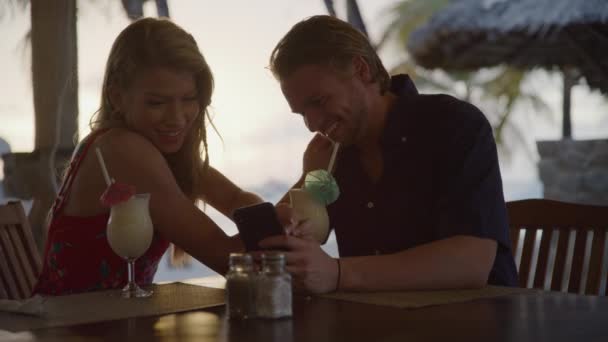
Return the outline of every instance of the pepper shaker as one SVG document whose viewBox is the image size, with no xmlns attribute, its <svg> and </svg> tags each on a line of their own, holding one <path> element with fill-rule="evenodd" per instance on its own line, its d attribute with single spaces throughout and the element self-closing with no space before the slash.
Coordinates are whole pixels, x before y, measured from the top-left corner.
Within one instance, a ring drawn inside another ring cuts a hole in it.
<svg viewBox="0 0 608 342">
<path fill-rule="evenodd" d="M 226 275 L 226 292 L 228 316 L 231 318 L 241 319 L 245 319 L 253 316 L 254 312 L 254 278 L 252 257 L 248 254 L 238 253 L 231 253 L 229 259 L 230 268 Z"/>
</svg>

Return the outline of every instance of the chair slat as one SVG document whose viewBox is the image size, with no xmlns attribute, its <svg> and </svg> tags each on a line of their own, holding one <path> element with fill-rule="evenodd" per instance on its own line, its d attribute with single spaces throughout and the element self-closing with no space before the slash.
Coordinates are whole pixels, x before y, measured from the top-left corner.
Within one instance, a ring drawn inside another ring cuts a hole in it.
<svg viewBox="0 0 608 342">
<path fill-rule="evenodd" d="M 534 280 L 533 284 L 533 288 L 537 288 L 540 289 L 544 288 L 544 284 L 546 279 L 550 248 L 551 240 L 554 233 L 554 229 L 547 229 L 543 231 L 540 243 L 539 249 L 538 260 Z"/>
<path fill-rule="evenodd" d="M 585 294 L 594 295 L 600 295 L 600 290 L 601 276 L 603 264 L 604 249 L 604 245 L 606 230 L 597 228 L 594 231 L 591 254 L 589 262 L 589 272 Z"/>
<path fill-rule="evenodd" d="M 17 255 L 16 249 L 13 245 L 8 233 L 7 229 L 0 230 L 0 242 L 3 246 L 6 253 L 8 264 L 11 274 L 16 280 L 19 296 L 17 299 L 25 298 L 29 296 L 27 282 L 24 275 L 22 271 L 22 266 Z"/>
<path fill-rule="evenodd" d="M 3 278 L 1 270 L 0 271 L 0 299 L 8 299 L 9 297 L 6 289 L 7 287 L 8 286 L 4 284 L 4 278 Z"/>
<path fill-rule="evenodd" d="M 18 288 L 18 284 L 16 282 L 15 277 L 13 277 L 12 273 L 8 264 L 8 255 L 0 239 L 0 277 L 2 281 L 1 284 L 5 289 L 8 295 L 8 299 L 15 299 L 20 297 Z M 4 228 L 0 226 L 0 229 Z"/>
<path fill-rule="evenodd" d="M 585 250 L 587 238 L 587 230 L 580 229 L 576 233 L 576 237 L 573 256 L 569 282 L 568 283 L 568 292 L 578 293 L 580 289 L 584 260 Z"/>
<path fill-rule="evenodd" d="M 40 274 L 42 267 L 42 262 L 41 257 L 30 226 L 29 227 L 29 222 L 22 205 L 16 202 L 13 202 L 13 207 L 19 219 L 21 229 L 18 230 L 27 254 L 36 277 Z"/>
<path fill-rule="evenodd" d="M 0 226 L 2 226 L 12 224 L 19 224 L 20 222 L 20 218 L 18 213 L 14 210 L 14 205 L 11 203 L 17 203 L 15 202 L 8 202 L 10 203 L 4 205 L 0 205 Z"/>
<path fill-rule="evenodd" d="M 522 254 L 520 267 L 519 272 L 519 281 L 521 287 L 527 287 L 528 279 L 534 276 L 530 274 L 534 246 L 536 235 L 536 229 L 525 229 L 525 235 Z"/>
<path fill-rule="evenodd" d="M 555 291 L 562 291 L 562 280 L 565 272 L 567 252 L 570 235 L 568 229 L 559 229 L 559 235 L 554 266 L 553 275 L 551 283 L 551 289 Z"/>
<path fill-rule="evenodd" d="M 27 249 L 21 236 L 19 233 L 20 227 L 16 226 L 9 226 L 7 230 L 10 239 L 17 255 L 21 270 L 23 271 L 27 286 L 27 293 L 30 293 L 36 281 L 37 274 L 34 274 L 35 271 L 27 254 Z"/>
<path fill-rule="evenodd" d="M 521 231 L 520 227 L 512 227 L 510 230 L 510 236 L 511 248 L 513 255 L 516 255 L 518 250 L 519 240 L 520 231 Z"/>
<path fill-rule="evenodd" d="M 3 291 L 0 291 L 0 296 L 4 296 L 10 299 L 20 299 L 29 297 L 33 287 L 41 270 L 42 262 L 30 228 L 29 223 L 22 206 L 20 202 L 11 202 L 0 206 L 0 284 Z"/>
</svg>

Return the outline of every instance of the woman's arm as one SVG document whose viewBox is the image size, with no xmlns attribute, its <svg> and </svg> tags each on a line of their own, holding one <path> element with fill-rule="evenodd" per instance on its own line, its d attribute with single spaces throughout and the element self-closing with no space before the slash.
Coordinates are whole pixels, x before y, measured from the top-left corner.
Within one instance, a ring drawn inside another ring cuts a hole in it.
<svg viewBox="0 0 608 342">
<path fill-rule="evenodd" d="M 227 217 L 232 219 L 232 215 L 235 209 L 245 206 L 263 202 L 262 198 L 255 194 L 250 192 L 244 191 L 213 167 L 209 167 L 201 183 L 200 189 L 197 190 L 197 194 L 201 197 L 210 205 Z"/>
<path fill-rule="evenodd" d="M 124 130 L 114 130 L 101 137 L 97 145 L 101 147 L 107 165 L 112 177 L 117 181 L 134 185 L 139 193 L 151 193 L 150 212 L 155 230 L 170 241 L 188 253 L 220 274 L 225 273 L 229 253 L 244 249 L 239 239 L 231 239 L 203 212 L 181 191 L 165 159 L 157 148 L 146 139 L 135 133 Z M 225 185 L 217 185 L 218 192 Z"/>
</svg>

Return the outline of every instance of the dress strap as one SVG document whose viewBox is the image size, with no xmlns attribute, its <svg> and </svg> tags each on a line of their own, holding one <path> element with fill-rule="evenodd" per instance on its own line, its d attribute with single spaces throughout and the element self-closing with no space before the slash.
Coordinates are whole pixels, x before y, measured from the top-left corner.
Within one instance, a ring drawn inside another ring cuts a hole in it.
<svg viewBox="0 0 608 342">
<path fill-rule="evenodd" d="M 93 132 L 82 141 L 77 147 L 66 170 L 64 179 L 52 207 L 52 214 L 54 218 L 63 208 L 67 200 L 73 181 L 82 161 L 86 155 L 90 147 L 99 135 L 108 130 L 107 128 Z"/>
</svg>

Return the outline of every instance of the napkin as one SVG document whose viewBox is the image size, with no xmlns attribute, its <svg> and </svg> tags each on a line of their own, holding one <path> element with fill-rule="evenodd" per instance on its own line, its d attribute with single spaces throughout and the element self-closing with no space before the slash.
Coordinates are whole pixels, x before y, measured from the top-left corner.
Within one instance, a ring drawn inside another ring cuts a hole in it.
<svg viewBox="0 0 608 342">
<path fill-rule="evenodd" d="M 0 299 L 0 312 L 6 312 L 15 313 L 33 316 L 40 316 L 44 315 L 43 306 L 46 298 L 39 295 L 34 296 L 24 300 L 16 300 Z"/>
<path fill-rule="evenodd" d="M 0 329 L 0 341 L 8 342 L 15 341 L 13 342 L 22 341 L 34 341 L 36 340 L 33 334 L 29 332 L 22 332 L 14 333 L 9 331 L 3 330 Z"/>
</svg>

